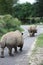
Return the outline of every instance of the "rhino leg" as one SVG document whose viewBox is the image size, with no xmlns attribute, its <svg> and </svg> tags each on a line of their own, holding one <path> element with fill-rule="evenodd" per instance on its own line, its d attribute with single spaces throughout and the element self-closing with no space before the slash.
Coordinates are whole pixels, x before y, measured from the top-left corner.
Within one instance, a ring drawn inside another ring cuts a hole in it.
<svg viewBox="0 0 43 65">
<path fill-rule="evenodd" d="M 17 53 L 17 46 L 14 47 L 15 51 L 13 52 Z"/>
<path fill-rule="evenodd" d="M 30 33 L 30 38 L 32 35 L 32 33 Z"/>
<path fill-rule="evenodd" d="M 12 52 L 12 48 L 11 47 L 7 48 L 9 49 L 9 55 L 12 56 L 13 55 Z"/>
<path fill-rule="evenodd" d="M 1 48 L 1 58 L 4 58 L 4 48 Z"/>
<path fill-rule="evenodd" d="M 20 49 L 18 50 L 22 51 L 23 45 L 22 43 L 20 46 Z"/>
<path fill-rule="evenodd" d="M 33 37 L 35 33 L 33 31 L 32 35 Z"/>
</svg>

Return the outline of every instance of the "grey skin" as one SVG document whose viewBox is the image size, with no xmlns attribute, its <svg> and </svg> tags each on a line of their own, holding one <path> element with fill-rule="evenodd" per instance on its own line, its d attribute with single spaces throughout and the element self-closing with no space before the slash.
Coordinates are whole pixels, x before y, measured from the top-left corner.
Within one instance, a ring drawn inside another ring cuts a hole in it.
<svg viewBox="0 0 43 65">
<path fill-rule="evenodd" d="M 18 31 L 12 32 L 10 32 L 2 36 L 0 44 L 1 44 L 1 58 L 4 58 L 4 51 L 5 47 L 7 47 L 9 51 L 9 55 L 12 56 L 12 49 L 13 47 L 16 53 L 17 51 L 17 47 L 20 47 L 20 51 L 22 51 L 23 45 L 24 43 L 22 34 L 23 35 L 23 33 L 21 33 L 21 32 L 17 30 Z"/>
<path fill-rule="evenodd" d="M 37 32 L 36 28 L 35 30 L 32 30 L 28 33 L 30 33 L 30 36 L 35 36 L 35 32 L 36 34 Z"/>
<path fill-rule="evenodd" d="M 30 36 L 34 36 L 36 34 L 34 33 L 38 33 L 37 32 L 36 26 L 31 26 L 28 31 L 30 35 Z"/>
</svg>

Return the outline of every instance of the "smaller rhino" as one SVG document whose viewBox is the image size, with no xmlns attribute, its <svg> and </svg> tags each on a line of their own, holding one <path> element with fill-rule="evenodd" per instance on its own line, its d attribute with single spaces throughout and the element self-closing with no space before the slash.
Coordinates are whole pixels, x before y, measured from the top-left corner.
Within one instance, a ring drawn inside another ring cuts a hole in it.
<svg viewBox="0 0 43 65">
<path fill-rule="evenodd" d="M 29 27 L 28 31 L 30 35 L 30 36 L 34 36 L 35 34 L 36 32 L 37 34 L 37 30 L 36 27 L 38 26 L 33 25 L 35 26 L 30 26 L 30 29 Z"/>
<path fill-rule="evenodd" d="M 17 47 L 20 47 L 20 51 L 22 51 L 23 45 L 24 44 L 23 37 L 23 33 L 22 33 L 18 30 L 10 32 L 9 32 L 3 35 L 1 39 L 0 46 L 1 44 L 1 56 L 3 59 L 4 55 L 4 48 L 7 47 L 9 51 L 9 54 L 11 57 L 12 53 L 12 48 L 16 49 L 15 50 L 16 53 L 17 51 Z"/>
</svg>

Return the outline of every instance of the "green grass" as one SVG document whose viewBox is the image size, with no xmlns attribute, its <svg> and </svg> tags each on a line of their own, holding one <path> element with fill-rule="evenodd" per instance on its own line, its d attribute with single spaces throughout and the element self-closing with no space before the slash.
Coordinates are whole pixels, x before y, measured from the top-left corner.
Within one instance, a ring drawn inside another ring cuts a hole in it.
<svg viewBox="0 0 43 65">
<path fill-rule="evenodd" d="M 36 46 L 39 47 L 43 47 L 43 34 L 40 34 L 36 42 Z"/>
<path fill-rule="evenodd" d="M 43 64 L 39 64 L 42 65 L 43 65 Z"/>
<path fill-rule="evenodd" d="M 39 48 L 43 47 L 43 34 L 40 34 L 37 39 L 34 50 L 32 52 L 33 55 L 37 50 L 38 47 L 41 47 Z"/>
<path fill-rule="evenodd" d="M 37 39 L 35 46 L 35 47 L 32 52 L 31 57 L 35 58 L 33 59 L 36 60 L 36 58 L 40 57 L 39 55 L 38 57 L 38 51 L 39 49 L 39 54 L 40 56 L 41 50 L 40 52 L 40 48 L 43 48 L 43 34 L 40 34 Z M 43 65 L 43 61 L 42 63 L 38 62 L 41 63 L 38 65 Z M 40 59 L 39 58 L 39 60 L 40 60 Z M 32 60 L 31 59 L 31 61 L 32 61 Z"/>
</svg>

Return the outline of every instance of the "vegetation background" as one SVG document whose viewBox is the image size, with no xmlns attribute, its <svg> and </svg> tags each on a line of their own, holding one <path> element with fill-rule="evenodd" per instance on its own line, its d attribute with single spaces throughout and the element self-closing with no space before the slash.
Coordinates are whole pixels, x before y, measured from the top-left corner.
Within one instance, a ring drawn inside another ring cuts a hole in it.
<svg viewBox="0 0 43 65">
<path fill-rule="evenodd" d="M 9 32 L 10 31 L 15 31 L 17 29 L 21 31 L 23 30 L 20 28 L 21 23 L 22 24 L 36 24 L 41 22 L 42 24 L 43 22 L 43 0 L 36 0 L 36 2 L 32 4 L 27 2 L 22 4 L 18 3 L 18 0 L 0 0 L 0 36 L 4 34 L 5 33 Z"/>
</svg>

